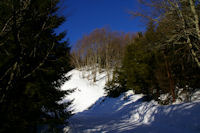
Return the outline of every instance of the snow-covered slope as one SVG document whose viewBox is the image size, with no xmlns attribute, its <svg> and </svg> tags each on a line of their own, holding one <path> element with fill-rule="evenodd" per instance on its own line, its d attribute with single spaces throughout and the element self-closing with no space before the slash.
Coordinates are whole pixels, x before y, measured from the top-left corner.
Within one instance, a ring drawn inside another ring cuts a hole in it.
<svg viewBox="0 0 200 133">
<path fill-rule="evenodd" d="M 70 110 L 73 110 L 73 113 L 81 112 L 87 109 L 97 101 L 100 97 L 104 96 L 104 87 L 106 82 L 105 73 L 97 74 L 97 82 L 95 83 L 91 82 L 93 81 L 82 77 L 84 73 L 84 76 L 86 77 L 91 74 L 90 73 L 86 71 L 72 70 L 65 76 L 71 76 L 69 81 L 68 81 L 63 85 L 61 89 L 64 90 L 70 90 L 75 89 L 75 91 L 71 94 L 67 96 L 63 99 L 63 102 L 71 100 L 74 100 L 71 106 L 70 105 Z"/>
<path fill-rule="evenodd" d="M 70 84 L 72 88 L 76 86 L 82 91 L 78 92 L 80 91 L 74 92 L 77 94 L 72 94 L 75 99 L 79 99 L 74 104 L 75 109 L 79 110 L 79 113 L 72 116 L 69 120 L 69 126 L 71 127 L 66 127 L 65 130 L 71 133 L 134 133 L 200 133 L 200 101 L 197 101 L 189 103 L 184 103 L 166 106 L 159 105 L 154 101 L 148 102 L 144 102 L 143 99 L 144 99 L 142 95 L 136 95 L 131 91 L 126 92 L 117 98 L 107 98 L 103 96 L 103 91 L 102 89 L 105 83 L 105 79 L 95 85 L 91 85 L 86 79 L 82 79 L 76 76 L 80 74 L 80 71 L 74 70 L 69 73 L 73 74 L 71 81 L 65 84 L 65 87 Z M 90 102 L 90 105 L 94 103 L 96 98 L 96 102 L 88 111 L 83 109 L 90 106 L 88 104 L 83 107 L 85 108 L 80 109 L 81 105 L 78 105 L 81 103 L 80 96 L 84 102 L 88 100 L 89 103 L 90 100 L 92 94 L 92 102 Z M 98 95 L 94 98 L 93 97 L 94 95 Z M 84 110 L 83 112 L 80 112 L 80 110 Z M 92 91 L 93 88 L 96 91 Z"/>
</svg>

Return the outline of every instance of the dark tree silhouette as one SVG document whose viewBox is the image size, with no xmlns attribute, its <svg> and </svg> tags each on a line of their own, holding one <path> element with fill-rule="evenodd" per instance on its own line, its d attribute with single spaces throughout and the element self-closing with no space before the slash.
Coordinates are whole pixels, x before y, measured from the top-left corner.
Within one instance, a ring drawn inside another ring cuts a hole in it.
<svg viewBox="0 0 200 133">
<path fill-rule="evenodd" d="M 60 90 L 60 87 L 67 79 L 64 74 L 70 70 L 69 59 L 70 55 L 69 53 L 70 49 L 67 41 L 62 40 L 66 33 L 61 33 L 58 35 L 54 33 L 54 29 L 64 22 L 65 18 L 57 15 L 56 12 L 59 8 L 56 4 L 60 1 L 58 0 L 2 0 L 0 2 L 0 16 L 1 14 L 0 23 L 0 116 L 1 120 L 0 125 L 0 132 L 36 132 L 36 130 L 45 125 L 52 132 L 56 131 L 59 124 L 65 124 L 65 120 L 70 116 L 69 112 L 65 112 L 64 110 L 67 104 L 60 104 L 58 103 L 67 92 Z"/>
</svg>

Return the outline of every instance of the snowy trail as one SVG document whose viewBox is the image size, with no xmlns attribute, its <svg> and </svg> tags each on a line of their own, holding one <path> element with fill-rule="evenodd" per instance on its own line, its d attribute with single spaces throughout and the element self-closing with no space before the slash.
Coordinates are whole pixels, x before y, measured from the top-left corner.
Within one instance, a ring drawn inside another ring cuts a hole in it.
<svg viewBox="0 0 200 133">
<path fill-rule="evenodd" d="M 142 102 L 142 98 L 138 98 L 141 96 L 135 95 L 131 95 L 126 99 L 124 100 L 123 96 L 116 99 L 107 99 L 103 102 L 95 105 L 92 109 L 79 113 L 75 115 L 69 120 L 71 125 L 70 133 L 94 133 L 98 132 L 111 133 L 200 133 L 200 106 L 199 102 L 188 103 L 166 106 L 160 106 L 153 102 Z M 137 100 L 133 100 L 135 96 Z"/>
<path fill-rule="evenodd" d="M 74 99 L 72 106 L 70 108 L 75 114 L 69 120 L 69 124 L 70 128 L 66 127 L 66 131 L 73 133 L 200 133 L 200 99 L 195 102 L 178 104 L 166 106 L 162 106 L 153 101 L 149 102 L 143 102 L 143 95 L 134 95 L 132 91 L 128 91 L 117 98 L 104 98 L 104 88 L 106 81 L 105 73 L 97 74 L 97 81 L 94 85 L 89 80 L 81 78 L 82 72 L 76 70 L 72 70 L 67 76 L 71 75 L 71 79 L 64 84 L 62 89 L 67 90 L 77 88 L 75 92 L 63 99 L 63 102 Z M 85 72 L 86 76 L 90 72 Z"/>
</svg>

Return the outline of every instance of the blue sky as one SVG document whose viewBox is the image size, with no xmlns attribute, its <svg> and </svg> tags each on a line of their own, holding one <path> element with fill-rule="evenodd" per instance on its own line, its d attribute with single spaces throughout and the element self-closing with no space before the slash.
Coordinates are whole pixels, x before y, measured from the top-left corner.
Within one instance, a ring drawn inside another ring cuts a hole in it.
<svg viewBox="0 0 200 133">
<path fill-rule="evenodd" d="M 60 26 L 56 31 L 56 32 L 67 31 L 67 39 L 68 37 L 71 45 L 75 44 L 77 40 L 81 39 L 81 38 L 84 34 L 88 34 L 97 28 L 108 27 L 112 30 L 115 31 L 131 32 L 144 31 L 145 27 L 141 22 L 139 19 L 133 19 L 129 13 L 128 12 L 132 10 L 137 10 L 139 7 L 137 0 L 63 0 L 62 7 L 66 7 L 61 10 L 60 14 L 63 15 L 67 16 L 67 21 Z"/>
</svg>

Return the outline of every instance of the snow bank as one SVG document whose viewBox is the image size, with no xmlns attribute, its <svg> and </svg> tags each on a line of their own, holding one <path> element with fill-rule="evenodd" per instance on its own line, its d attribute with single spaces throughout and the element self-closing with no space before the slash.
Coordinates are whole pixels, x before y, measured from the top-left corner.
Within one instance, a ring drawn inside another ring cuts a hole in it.
<svg viewBox="0 0 200 133">
<path fill-rule="evenodd" d="M 71 76 L 71 78 L 60 88 L 63 90 L 70 90 L 75 89 L 75 90 L 72 94 L 68 95 L 64 98 L 62 102 L 66 102 L 70 100 L 74 100 L 72 104 L 69 108 L 69 110 L 73 110 L 73 113 L 81 112 L 87 109 L 97 101 L 100 97 L 104 96 L 104 88 L 106 81 L 106 77 L 105 79 L 106 73 L 97 73 L 97 82 L 93 83 L 92 80 L 93 79 L 89 80 L 87 78 L 83 78 L 83 73 L 85 77 L 89 77 L 87 76 L 91 73 L 86 71 L 72 70 L 65 76 Z"/>
</svg>

